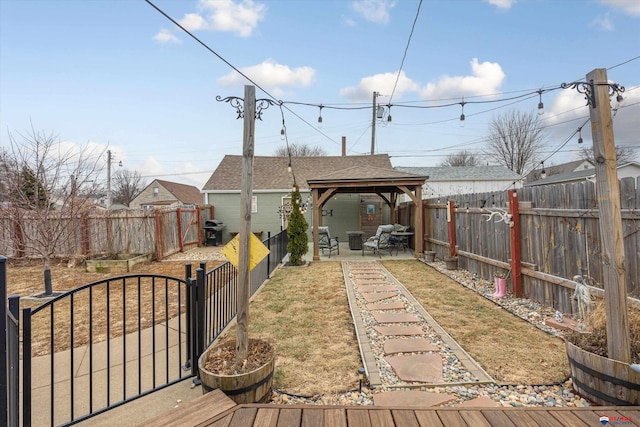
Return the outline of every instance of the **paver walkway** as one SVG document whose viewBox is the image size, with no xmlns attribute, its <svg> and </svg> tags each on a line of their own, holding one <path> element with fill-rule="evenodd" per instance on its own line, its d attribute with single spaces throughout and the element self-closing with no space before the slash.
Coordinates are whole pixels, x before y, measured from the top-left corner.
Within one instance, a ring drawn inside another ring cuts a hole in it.
<svg viewBox="0 0 640 427">
<path fill-rule="evenodd" d="M 374 395 L 374 405 L 432 406 L 446 403 L 455 397 L 423 390 L 428 387 L 463 385 L 495 382 L 437 323 L 400 282 L 377 261 L 343 261 L 342 265 L 348 298 L 366 374 L 372 388 L 381 388 L 388 391 Z M 407 390 L 395 390 L 396 388 L 411 389 Z"/>
</svg>

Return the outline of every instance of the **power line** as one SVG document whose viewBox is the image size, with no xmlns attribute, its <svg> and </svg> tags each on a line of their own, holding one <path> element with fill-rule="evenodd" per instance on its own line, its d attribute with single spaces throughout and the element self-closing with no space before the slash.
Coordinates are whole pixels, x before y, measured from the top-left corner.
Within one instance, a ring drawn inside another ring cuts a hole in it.
<svg viewBox="0 0 640 427">
<path fill-rule="evenodd" d="M 396 78 L 392 92 L 387 103 L 391 104 L 392 99 L 396 89 L 403 67 L 413 34 L 415 27 L 417 21 L 420 13 L 420 9 L 422 4 L 422 0 L 420 0 L 410 33 L 404 52 L 398 72 Z"/>
</svg>

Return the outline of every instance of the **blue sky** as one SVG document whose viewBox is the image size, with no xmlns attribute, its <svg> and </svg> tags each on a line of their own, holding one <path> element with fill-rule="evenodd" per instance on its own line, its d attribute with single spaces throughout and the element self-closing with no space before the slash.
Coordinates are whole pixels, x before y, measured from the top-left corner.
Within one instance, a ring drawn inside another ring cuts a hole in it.
<svg viewBox="0 0 640 427">
<path fill-rule="evenodd" d="M 640 2 L 636 0 L 431 0 L 405 0 L 311 1 L 153 0 L 154 4 L 192 32 L 201 41 L 258 85 L 256 97 L 282 100 L 288 142 L 322 146 L 329 155 L 341 155 L 341 137 L 345 136 L 348 154 L 370 154 L 373 91 L 381 93 L 376 102 L 391 106 L 392 122 L 376 121 L 375 153 L 389 153 L 393 166 L 435 166 L 451 153 L 464 149 L 481 155 L 491 118 L 512 110 L 536 112 L 541 88 L 544 105 L 545 151 L 539 154 L 544 160 L 575 132 L 589 115 L 583 96 L 575 90 L 553 90 L 564 82 L 582 80 L 594 68 L 607 68 L 609 80 L 625 86 L 624 101 L 614 117 L 615 144 L 640 148 Z M 246 80 L 226 63 L 190 37 L 143 0 L 0 0 L 0 144 L 8 146 L 8 132 L 23 132 L 31 127 L 58 135 L 65 144 L 110 149 L 126 168 L 139 171 L 148 181 L 157 178 L 202 186 L 225 154 L 241 155 L 243 123 L 228 104 L 215 101 L 216 96 L 243 96 Z M 256 125 L 255 155 L 270 155 L 285 143 L 279 138 L 283 119 L 279 107 L 271 106 Z M 544 163 L 551 165 L 575 159 L 579 148 L 576 136 Z M 591 144 L 589 125 L 581 132 L 587 146 Z M 464 96 L 465 127 L 458 125 Z M 515 102 L 485 102 L 524 95 Z M 323 126 L 318 128 L 319 105 L 323 105 Z"/>
</svg>

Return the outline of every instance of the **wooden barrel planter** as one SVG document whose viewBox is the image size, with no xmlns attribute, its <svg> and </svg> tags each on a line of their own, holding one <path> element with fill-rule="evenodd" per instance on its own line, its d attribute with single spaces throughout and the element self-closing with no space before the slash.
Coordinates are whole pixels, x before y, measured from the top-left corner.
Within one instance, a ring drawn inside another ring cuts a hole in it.
<svg viewBox="0 0 640 427">
<path fill-rule="evenodd" d="M 632 370 L 629 364 L 597 355 L 582 349 L 568 341 L 565 341 L 573 385 L 574 389 L 583 397 L 599 405 L 608 406 L 619 406 L 640 405 L 640 374 Z"/>
<path fill-rule="evenodd" d="M 426 263 L 427 262 L 434 262 L 435 260 L 436 252 L 434 251 L 424 251 L 424 255 Z"/>
<path fill-rule="evenodd" d="M 457 270 L 458 266 L 458 259 L 457 257 L 453 257 L 445 256 L 444 259 L 445 264 L 445 268 L 448 270 Z"/>
<path fill-rule="evenodd" d="M 273 376 L 275 364 L 275 352 L 268 343 L 265 343 L 269 346 L 271 357 L 267 362 L 255 369 L 249 372 L 229 375 L 216 373 L 205 368 L 210 353 L 218 350 L 218 346 L 210 346 L 199 358 L 198 363 L 200 378 L 202 385 L 203 394 L 216 389 L 220 389 L 230 398 L 238 404 L 249 403 L 265 403 L 270 401 L 271 397 Z M 249 349 L 258 341 L 265 342 L 260 340 L 249 339 Z"/>
</svg>

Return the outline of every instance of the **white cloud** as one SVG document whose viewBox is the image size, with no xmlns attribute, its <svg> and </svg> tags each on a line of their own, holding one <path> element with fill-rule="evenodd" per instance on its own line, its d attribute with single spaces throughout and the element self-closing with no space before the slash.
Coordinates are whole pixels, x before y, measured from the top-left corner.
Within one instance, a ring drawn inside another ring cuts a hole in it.
<svg viewBox="0 0 640 427">
<path fill-rule="evenodd" d="M 640 1 L 636 0 L 599 0 L 600 3 L 608 5 L 616 9 L 622 10 L 623 12 L 632 16 L 640 16 Z"/>
<path fill-rule="evenodd" d="M 352 3 L 353 10 L 369 21 L 376 23 L 386 24 L 390 18 L 390 11 L 396 4 L 396 0 L 357 0 Z"/>
<path fill-rule="evenodd" d="M 486 2 L 501 9 L 507 10 L 511 8 L 516 2 L 516 0 L 485 0 L 485 2 Z"/>
<path fill-rule="evenodd" d="M 268 59 L 259 64 L 239 69 L 245 75 L 264 88 L 274 92 L 273 95 L 280 96 L 284 93 L 283 87 L 303 87 L 308 86 L 314 81 L 315 71 L 312 67 L 305 66 L 292 69 L 286 65 L 279 64 L 271 59 Z M 236 86 L 247 83 L 245 79 L 234 70 L 228 74 L 217 79 L 218 84 L 224 87 Z"/>
<path fill-rule="evenodd" d="M 257 26 L 259 22 L 263 20 L 267 7 L 263 4 L 256 3 L 252 0 L 200 0 L 198 4 L 199 13 L 186 13 L 179 23 L 187 29 L 191 31 L 200 30 L 223 31 L 234 32 L 243 37 L 249 37 Z"/>
<path fill-rule="evenodd" d="M 612 31 L 614 30 L 614 26 L 610 18 L 609 13 L 605 13 L 607 14 L 597 16 L 594 20 L 593 19 L 592 25 L 602 30 L 607 31 Z"/>
<path fill-rule="evenodd" d="M 497 93 L 505 78 L 505 74 L 498 63 L 485 62 L 479 63 L 477 58 L 473 58 L 471 62 L 471 67 L 472 75 L 468 76 L 443 76 L 436 83 L 429 82 L 421 91 L 421 96 L 425 98 L 433 99 L 459 97 L 466 96 L 483 95 Z"/>
<path fill-rule="evenodd" d="M 152 38 L 155 40 L 162 43 L 180 43 L 180 40 L 168 30 L 166 29 L 162 29 Z"/>
<path fill-rule="evenodd" d="M 378 92 L 383 96 L 390 96 L 392 92 L 397 78 L 398 82 L 394 94 L 394 99 L 400 99 L 404 93 L 413 91 L 417 92 L 420 88 L 418 83 L 413 82 L 402 70 L 398 79 L 398 72 L 390 72 L 378 74 L 371 76 L 362 78 L 358 86 L 342 88 L 339 95 L 354 102 L 370 100 L 374 91 Z"/>
</svg>

